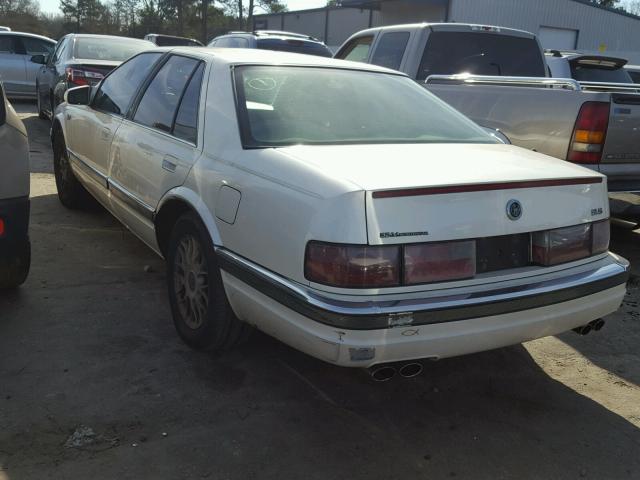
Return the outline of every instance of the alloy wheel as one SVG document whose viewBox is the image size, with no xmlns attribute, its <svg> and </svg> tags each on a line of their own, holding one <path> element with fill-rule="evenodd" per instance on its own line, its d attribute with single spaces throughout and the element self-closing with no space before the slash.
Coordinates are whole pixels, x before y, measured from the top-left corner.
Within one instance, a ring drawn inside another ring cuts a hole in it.
<svg viewBox="0 0 640 480">
<path fill-rule="evenodd" d="M 181 238 L 177 247 L 174 263 L 174 277 L 173 281 L 179 312 L 185 324 L 190 328 L 194 330 L 202 327 L 205 322 L 208 309 L 209 293 L 208 271 L 205 256 L 199 241 L 192 235 L 186 234 Z"/>
</svg>

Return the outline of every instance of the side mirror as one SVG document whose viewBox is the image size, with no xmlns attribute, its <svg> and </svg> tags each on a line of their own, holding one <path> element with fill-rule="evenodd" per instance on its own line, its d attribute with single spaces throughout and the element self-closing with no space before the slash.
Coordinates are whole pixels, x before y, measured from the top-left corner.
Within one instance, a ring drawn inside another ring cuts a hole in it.
<svg viewBox="0 0 640 480">
<path fill-rule="evenodd" d="M 65 92 L 64 97 L 64 101 L 72 105 L 89 105 L 90 101 L 91 93 L 91 87 L 87 85 L 88 86 L 81 86 L 69 89 Z"/>
<path fill-rule="evenodd" d="M 47 60 L 46 56 L 42 54 L 36 54 L 38 55 L 33 55 L 30 60 L 31 60 L 32 63 L 40 64 L 42 65 L 46 64 Z"/>
</svg>

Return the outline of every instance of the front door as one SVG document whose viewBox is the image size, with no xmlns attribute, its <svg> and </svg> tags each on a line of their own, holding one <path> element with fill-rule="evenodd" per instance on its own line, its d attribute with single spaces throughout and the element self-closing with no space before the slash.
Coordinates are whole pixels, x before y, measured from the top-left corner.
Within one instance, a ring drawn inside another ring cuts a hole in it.
<svg viewBox="0 0 640 480">
<path fill-rule="evenodd" d="M 14 35 L 0 35 L 0 77 L 3 82 L 7 96 L 23 96 L 27 93 L 25 85 L 26 81 L 26 75 L 25 64 L 23 56 L 18 54 L 17 49 L 17 43 Z"/>
<path fill-rule="evenodd" d="M 130 119 L 125 120 L 117 132 L 112 147 L 112 163 L 109 175 L 109 185 L 114 211 L 119 218 L 150 243 L 154 242 L 152 218 L 163 195 L 172 188 L 181 185 L 200 154 L 197 138 L 200 94 L 205 64 L 197 59 L 173 54 L 158 71 L 146 90 Z"/>
</svg>

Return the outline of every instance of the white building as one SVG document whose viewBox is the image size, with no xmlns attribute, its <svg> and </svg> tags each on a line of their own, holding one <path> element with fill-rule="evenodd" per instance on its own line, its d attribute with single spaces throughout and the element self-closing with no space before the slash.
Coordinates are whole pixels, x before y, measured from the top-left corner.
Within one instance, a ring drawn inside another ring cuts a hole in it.
<svg viewBox="0 0 640 480">
<path fill-rule="evenodd" d="M 375 26 L 421 22 L 459 22 L 501 26 L 521 29 L 538 34 L 543 48 L 578 50 L 588 52 L 600 52 L 629 59 L 631 63 L 640 63 L 640 17 L 616 10 L 600 7 L 587 0 L 341 0 L 341 6 L 254 16 L 254 25 L 256 29 L 284 30 L 308 34 L 320 39 L 334 49 L 356 31 Z"/>
</svg>

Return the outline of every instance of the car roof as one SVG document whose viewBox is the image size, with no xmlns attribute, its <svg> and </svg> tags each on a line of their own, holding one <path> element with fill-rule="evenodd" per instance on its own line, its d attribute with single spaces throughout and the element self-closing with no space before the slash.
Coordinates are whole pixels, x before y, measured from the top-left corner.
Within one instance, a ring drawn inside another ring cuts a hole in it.
<svg viewBox="0 0 640 480">
<path fill-rule="evenodd" d="M 54 40 L 48 37 L 40 35 L 25 32 L 13 31 L 0 31 L 0 35 L 22 36 L 48 41 L 55 43 L 56 43 L 56 40 Z"/>
<path fill-rule="evenodd" d="M 154 51 L 164 51 L 200 57 L 204 59 L 215 58 L 218 63 L 224 63 L 230 65 L 271 65 L 304 66 L 333 68 L 395 74 L 401 76 L 407 76 L 401 72 L 370 64 L 333 59 L 329 57 L 321 57 L 296 53 L 255 49 L 205 47 L 157 47 Z"/>
<path fill-rule="evenodd" d="M 71 33 L 66 36 L 77 38 L 92 38 L 115 39 L 133 40 L 138 41 L 145 41 L 151 43 L 147 40 L 142 39 L 138 38 L 124 36 L 110 35 L 95 34 L 77 33 Z"/>
<path fill-rule="evenodd" d="M 394 25 L 369 28 L 355 33 L 352 37 L 367 34 L 373 34 L 380 31 L 395 31 L 413 29 L 430 29 L 436 31 L 462 32 L 469 31 L 478 31 L 493 32 L 513 36 L 531 38 L 535 38 L 534 34 L 524 30 L 509 28 L 499 26 L 465 23 L 431 23 L 423 22 L 418 23 Z"/>
</svg>

